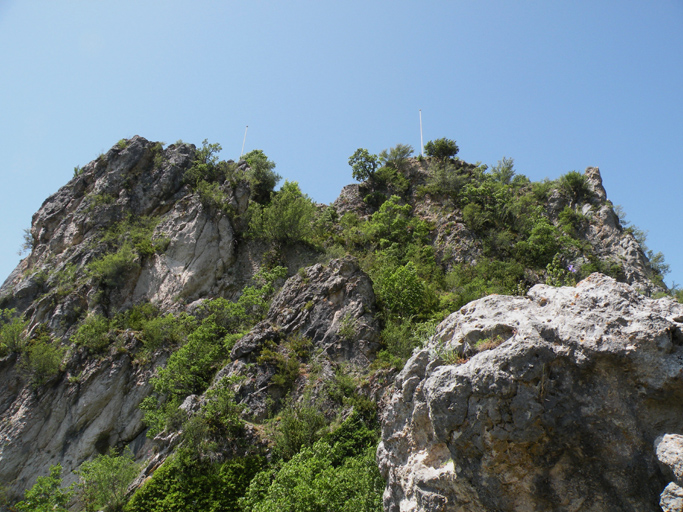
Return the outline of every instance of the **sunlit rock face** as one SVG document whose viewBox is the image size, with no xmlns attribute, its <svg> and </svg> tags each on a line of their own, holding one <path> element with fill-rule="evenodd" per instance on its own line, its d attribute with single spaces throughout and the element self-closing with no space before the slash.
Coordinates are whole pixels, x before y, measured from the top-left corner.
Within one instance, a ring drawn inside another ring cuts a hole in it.
<svg viewBox="0 0 683 512">
<path fill-rule="evenodd" d="M 661 441 L 662 436 L 683 432 L 683 306 L 668 298 L 653 300 L 642 296 L 631 287 L 595 273 L 574 287 L 555 288 L 543 285 L 534 286 L 525 297 L 492 296 L 473 302 L 446 318 L 427 347 L 414 355 L 397 378 L 383 417 L 382 441 L 377 452 L 380 468 L 386 480 L 385 509 L 391 512 L 424 510 L 433 511 L 660 511 L 660 498 L 672 511 L 680 499 L 679 477 L 681 452 L 678 443 Z"/>
</svg>

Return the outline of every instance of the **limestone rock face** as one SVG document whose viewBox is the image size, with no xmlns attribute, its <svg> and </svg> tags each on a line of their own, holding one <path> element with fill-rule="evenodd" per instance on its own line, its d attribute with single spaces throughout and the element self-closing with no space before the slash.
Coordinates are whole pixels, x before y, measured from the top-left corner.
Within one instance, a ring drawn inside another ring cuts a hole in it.
<svg viewBox="0 0 683 512">
<path fill-rule="evenodd" d="M 63 466 L 66 484 L 76 479 L 70 472 L 94 455 L 108 452 L 110 446 L 130 445 L 138 459 L 147 456 L 151 446 L 143 433 L 145 428 L 138 405 L 151 391 L 150 378 L 154 368 L 139 368 L 133 365 L 127 354 L 113 351 L 108 357 L 85 364 L 80 372 L 56 385 L 42 387 L 39 393 L 22 384 L 16 371 L 7 359 L 0 361 L 0 412 L 2 419 L 0 423 L 0 481 L 16 490 L 27 488 L 49 467 L 58 463 Z"/>
<path fill-rule="evenodd" d="M 669 299 L 650 300 L 628 286 L 596 273 L 574 287 L 557 288 L 537 284 L 525 297 L 492 296 L 471 303 L 447 318 L 439 327 L 429 346 L 413 355 L 395 381 L 394 390 L 384 407 L 382 441 L 377 452 L 380 468 L 387 481 L 384 509 L 390 512 L 407 511 L 658 511 L 662 490 L 679 474 L 678 438 L 665 437 L 655 446 L 655 440 L 671 432 L 683 432 L 683 306 Z M 661 498 L 670 511 L 680 496 L 676 481 Z M 662 472 L 660 460 L 667 460 L 672 471 Z"/>
<path fill-rule="evenodd" d="M 210 295 L 215 296 L 234 285 L 236 278 L 230 271 L 236 259 L 237 242 L 234 228 L 228 215 L 223 211 L 206 207 L 199 196 L 186 185 L 183 179 L 195 156 L 195 147 L 189 144 L 179 144 L 163 149 L 160 144 L 135 136 L 87 165 L 66 185 L 46 200 L 34 216 L 31 231 L 34 247 L 31 253 L 8 278 L 0 289 L 0 299 L 5 307 L 15 308 L 28 316 L 32 326 L 43 323 L 59 334 L 64 334 L 79 320 L 79 312 L 97 307 L 97 291 L 87 273 L 88 265 L 103 256 L 100 244 L 103 237 L 123 221 L 146 218 L 155 222 L 151 240 L 165 240 L 167 246 L 155 253 L 136 257 L 134 268 L 122 276 L 123 285 L 107 292 L 106 305 L 109 310 L 115 311 L 149 300 L 164 309 L 172 309 L 179 301 L 190 302 Z M 233 212 L 238 215 L 247 210 L 250 189 L 244 181 L 234 186 L 224 183 L 221 187 Z M 235 172 L 244 172 L 243 166 Z"/>
<path fill-rule="evenodd" d="M 374 316 L 376 312 L 375 299 L 371 280 L 360 268 L 356 259 L 348 257 L 331 261 L 328 265 L 317 264 L 307 268 L 287 281 L 272 301 L 267 318 L 258 324 L 233 347 L 231 355 L 232 362 L 218 373 L 216 380 L 230 374 L 245 377 L 240 385 L 239 396 L 248 407 L 250 416 L 259 419 L 265 416 L 268 397 L 281 398 L 277 385 L 271 381 L 277 368 L 265 363 L 257 364 L 259 354 L 269 344 L 274 345 L 294 334 L 309 339 L 314 350 L 319 350 L 324 360 L 345 362 L 367 368 L 379 348 L 379 326 Z"/>
</svg>

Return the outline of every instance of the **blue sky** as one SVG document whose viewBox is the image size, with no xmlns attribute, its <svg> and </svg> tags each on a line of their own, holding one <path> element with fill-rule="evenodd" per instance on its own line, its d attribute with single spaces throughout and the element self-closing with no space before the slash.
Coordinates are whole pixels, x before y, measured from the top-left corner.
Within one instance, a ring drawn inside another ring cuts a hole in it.
<svg viewBox="0 0 683 512">
<path fill-rule="evenodd" d="M 245 150 L 263 149 L 286 179 L 300 182 L 302 189 L 319 202 L 331 202 L 352 178 L 346 159 L 360 146 L 376 152 L 402 142 L 420 147 L 418 109 L 422 109 L 425 141 L 443 136 L 457 140 L 464 160 L 492 165 L 504 156 L 513 157 L 517 171 L 537 180 L 599 165 L 610 200 L 623 206 L 631 223 L 649 232 L 648 247 L 663 252 L 672 270 L 666 281 L 683 283 L 682 222 L 678 204 L 683 185 L 679 151 L 683 146 L 683 0 L 632 1 L 343 1 L 178 1 L 0 0 L 0 216 L 0 281 L 17 265 L 23 230 L 43 201 L 71 178 L 74 166 L 84 165 L 121 139 L 135 135 L 170 143 L 180 139 L 198 144 L 205 138 L 223 145 L 222 158 L 238 158 L 246 125 L 250 125 Z"/>
</svg>

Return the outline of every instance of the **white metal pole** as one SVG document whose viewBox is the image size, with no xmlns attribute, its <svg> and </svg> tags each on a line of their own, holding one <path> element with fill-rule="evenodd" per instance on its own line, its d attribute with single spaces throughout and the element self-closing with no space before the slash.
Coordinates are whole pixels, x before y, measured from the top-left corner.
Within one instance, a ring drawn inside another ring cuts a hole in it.
<svg viewBox="0 0 683 512">
<path fill-rule="evenodd" d="M 247 131 L 248 129 L 248 124 L 245 129 L 245 131 L 242 148 L 240 155 L 240 160 L 244 152 L 244 148 L 246 140 Z"/>
<path fill-rule="evenodd" d="M 424 157 L 423 137 L 422 127 L 422 123 L 421 108 L 419 111 L 420 126 L 420 130 L 421 148 L 421 156 Z"/>
</svg>

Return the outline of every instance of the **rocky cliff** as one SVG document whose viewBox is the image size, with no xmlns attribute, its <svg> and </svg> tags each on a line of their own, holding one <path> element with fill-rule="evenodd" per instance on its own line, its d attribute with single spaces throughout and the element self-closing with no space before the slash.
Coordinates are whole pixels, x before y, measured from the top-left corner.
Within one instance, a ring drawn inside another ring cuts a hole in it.
<svg viewBox="0 0 683 512">
<path fill-rule="evenodd" d="M 573 287 L 534 286 L 525 297 L 492 296 L 472 303 L 445 319 L 428 346 L 414 355 L 397 378 L 384 411 L 382 441 L 378 451 L 379 465 L 388 483 L 383 502 L 387 511 L 495 511 L 553 510 L 562 511 L 656 511 L 665 486 L 667 496 L 680 495 L 678 468 L 682 454 L 672 441 L 683 429 L 681 402 L 683 391 L 683 307 L 669 298 L 654 300 L 641 296 L 630 287 L 596 273 Z"/>
<path fill-rule="evenodd" d="M 678 434 L 676 374 L 682 312 L 671 300 L 654 301 L 643 297 L 664 290 L 637 241 L 620 223 L 607 198 L 597 167 L 573 177 L 579 188 L 557 181 L 536 186 L 525 179 L 498 181 L 480 167 L 456 160 L 448 164 L 449 179 L 439 178 L 433 161 L 412 159 L 387 164 L 382 178 L 346 187 L 332 206 L 317 205 L 292 187 L 271 195 L 255 168 L 264 161 L 217 162 L 206 149 L 181 142 L 165 147 L 138 136 L 120 143 L 81 169 L 33 215 L 31 251 L 0 288 L 0 329 L 11 320 L 25 331 L 0 351 L 0 482 L 16 499 L 55 463 L 63 467 L 65 484 L 78 478 L 73 471 L 96 455 L 127 446 L 144 466 L 138 486 L 184 443 L 189 420 L 203 415 L 225 381 L 230 383 L 229 399 L 238 405 L 241 442 L 215 442 L 196 458 L 213 463 L 247 454 L 288 459 L 279 452 L 284 412 L 319 410 L 318 425 L 298 449 L 308 446 L 357 410 L 381 409 L 383 438 L 378 459 L 387 484 L 384 501 L 386 510 L 651 510 L 668 481 L 668 502 L 675 502 L 680 483 L 668 435 Z M 572 282 L 572 267 L 609 271 L 622 282 L 595 274 L 574 288 L 528 287 L 541 282 Z M 167 416 L 154 437 L 139 405 L 150 398 Z M 159 383 L 182 355 L 193 360 L 165 388 Z M 435 320 L 470 302 L 446 319 L 426 347 L 422 346 Z M 263 225 L 284 220 L 292 231 L 283 236 Z M 489 290 L 514 294 L 468 302 Z M 40 366 L 39 353 L 52 354 L 58 365 Z M 393 379 L 414 348 L 418 350 L 392 384 Z M 273 270 L 265 285 L 260 271 Z"/>
</svg>

